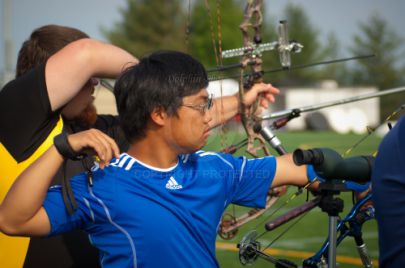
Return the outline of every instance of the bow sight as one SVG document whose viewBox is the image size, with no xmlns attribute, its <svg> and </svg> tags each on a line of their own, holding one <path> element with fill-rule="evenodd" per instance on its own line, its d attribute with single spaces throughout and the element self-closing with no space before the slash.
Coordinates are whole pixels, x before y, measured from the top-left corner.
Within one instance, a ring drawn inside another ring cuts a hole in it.
<svg viewBox="0 0 405 268">
<path fill-rule="evenodd" d="M 291 58 L 290 56 L 291 52 L 295 53 L 299 53 L 302 51 L 303 45 L 297 42 L 289 40 L 288 31 L 288 25 L 286 20 L 279 21 L 278 32 L 278 41 L 261 44 L 261 40 L 255 40 L 252 44 L 252 42 L 247 46 L 239 48 L 227 50 L 221 53 L 222 58 L 231 58 L 241 56 L 247 57 L 247 60 L 240 63 L 222 66 L 217 66 L 219 67 L 213 69 L 209 69 L 208 72 L 221 71 L 237 68 L 244 67 L 255 64 L 255 59 L 260 58 L 263 52 L 267 51 L 276 50 L 279 52 L 280 62 L 283 69 L 289 69 L 291 65 Z M 211 81 L 220 79 L 210 79 Z"/>
<path fill-rule="evenodd" d="M 256 42 L 249 46 L 244 47 L 235 49 L 227 50 L 222 52 L 222 58 L 230 58 L 234 57 L 247 55 L 253 58 L 260 57 L 262 56 L 262 52 L 266 51 L 277 50 L 280 56 L 280 61 L 283 68 L 289 68 L 291 64 L 290 52 L 297 53 L 302 52 L 303 45 L 297 42 L 289 40 L 288 31 L 288 25 L 286 20 L 279 21 L 278 32 L 278 41 L 267 43 L 261 44 L 261 42 Z"/>
</svg>

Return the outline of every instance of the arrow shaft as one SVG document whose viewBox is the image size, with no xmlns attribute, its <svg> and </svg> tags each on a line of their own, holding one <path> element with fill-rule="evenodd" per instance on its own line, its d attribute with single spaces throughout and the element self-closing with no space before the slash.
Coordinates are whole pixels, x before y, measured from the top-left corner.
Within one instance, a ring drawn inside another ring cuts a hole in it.
<svg viewBox="0 0 405 268">
<path fill-rule="evenodd" d="M 359 101 L 382 96 L 403 92 L 405 91 L 405 87 L 401 87 L 397 88 L 380 91 L 375 93 L 370 93 L 357 96 L 323 103 L 314 105 L 306 106 L 300 108 L 283 110 L 271 114 L 267 116 L 262 117 L 263 120 L 268 120 L 286 116 L 294 112 L 298 112 L 300 113 L 314 111 L 325 108 L 344 104 Z"/>
</svg>

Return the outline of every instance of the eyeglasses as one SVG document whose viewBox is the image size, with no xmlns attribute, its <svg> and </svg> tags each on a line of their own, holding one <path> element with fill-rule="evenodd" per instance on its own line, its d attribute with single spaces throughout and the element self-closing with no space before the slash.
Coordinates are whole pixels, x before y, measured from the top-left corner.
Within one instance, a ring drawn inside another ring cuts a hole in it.
<svg viewBox="0 0 405 268">
<path fill-rule="evenodd" d="M 210 109 L 213 107 L 213 94 L 210 94 L 207 99 L 205 103 L 201 104 L 183 104 L 180 106 L 184 106 L 198 111 L 202 114 L 204 114 Z"/>
</svg>

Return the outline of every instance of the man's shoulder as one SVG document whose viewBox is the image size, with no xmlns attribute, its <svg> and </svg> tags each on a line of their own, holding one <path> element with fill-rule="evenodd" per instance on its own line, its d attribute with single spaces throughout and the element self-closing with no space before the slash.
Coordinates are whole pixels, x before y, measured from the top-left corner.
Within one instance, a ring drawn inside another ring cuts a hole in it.
<svg viewBox="0 0 405 268">
<path fill-rule="evenodd" d="M 29 70 L 24 74 L 9 81 L 5 84 L 2 90 L 0 90 L 2 98 L 9 95 L 18 95 L 19 91 L 16 91 L 17 88 L 26 91 L 28 94 L 29 92 L 37 89 L 39 84 L 37 83 L 41 83 L 41 85 L 45 86 L 45 62 Z M 18 96 L 20 98 L 24 96 Z"/>
<path fill-rule="evenodd" d="M 43 144 L 56 126 L 59 119 L 59 112 L 53 112 L 50 105 L 46 87 L 44 70 L 46 66 L 43 64 L 31 70 L 25 74 L 9 82 L 0 92 L 0 141 L 18 163 L 26 160 L 36 152 L 39 147 Z"/>
<path fill-rule="evenodd" d="M 192 154 L 181 155 L 180 160 L 184 163 L 191 163 L 206 164 L 211 166 L 215 165 L 222 166 L 229 166 L 230 168 L 234 168 L 238 158 L 236 158 L 231 155 L 217 152 L 205 151 L 200 150 Z"/>
<path fill-rule="evenodd" d="M 93 180 L 98 181 L 102 181 L 108 183 L 113 179 L 118 178 L 126 178 L 130 177 L 129 173 L 133 173 L 133 168 L 137 168 L 136 160 L 126 153 L 122 153 L 119 158 L 115 158 L 111 160 L 109 166 L 104 168 L 105 169 L 100 169 L 98 162 L 94 162 L 94 164 L 91 170 L 93 176 Z"/>
<path fill-rule="evenodd" d="M 216 152 L 199 150 L 191 154 L 184 154 L 180 155 L 180 160 L 187 161 L 203 161 L 211 159 L 219 159 L 224 158 L 224 154 Z"/>
</svg>

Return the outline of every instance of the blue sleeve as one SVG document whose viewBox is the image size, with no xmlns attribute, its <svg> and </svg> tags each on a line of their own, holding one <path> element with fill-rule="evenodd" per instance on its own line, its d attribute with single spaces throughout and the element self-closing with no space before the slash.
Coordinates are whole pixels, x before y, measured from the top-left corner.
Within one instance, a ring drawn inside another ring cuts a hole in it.
<svg viewBox="0 0 405 268">
<path fill-rule="evenodd" d="M 43 206 L 48 216 L 51 225 L 51 229 L 50 236 L 68 232 L 75 229 L 83 228 L 86 226 L 87 222 L 86 212 L 87 208 L 85 206 L 85 199 L 79 190 L 83 187 L 74 187 L 78 185 L 77 180 L 76 183 L 72 183 L 72 188 L 78 207 L 75 211 L 73 215 L 69 215 L 63 200 L 62 187 L 59 185 L 49 188 L 46 198 L 43 204 Z"/>
<path fill-rule="evenodd" d="M 243 157 L 233 159 L 236 171 L 236 175 L 232 182 L 231 193 L 231 202 L 238 205 L 261 208 L 265 208 L 267 194 L 272 183 L 276 170 L 276 161 L 275 157 L 267 157 L 256 159 L 247 159 Z"/>
</svg>

